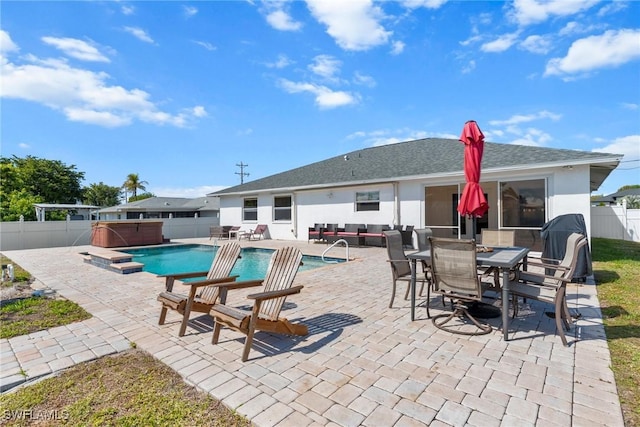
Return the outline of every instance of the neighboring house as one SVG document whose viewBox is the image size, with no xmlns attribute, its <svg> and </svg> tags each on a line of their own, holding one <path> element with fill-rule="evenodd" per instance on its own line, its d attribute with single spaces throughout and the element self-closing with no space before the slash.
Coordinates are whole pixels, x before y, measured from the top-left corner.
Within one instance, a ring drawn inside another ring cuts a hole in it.
<svg viewBox="0 0 640 427">
<path fill-rule="evenodd" d="M 623 199 L 628 196 L 636 197 L 640 197 L 640 188 L 634 188 L 616 192 L 608 195 L 597 198 L 591 200 L 592 205 L 596 206 L 601 205 L 614 205 L 621 204 Z"/>
<path fill-rule="evenodd" d="M 101 209 L 98 212 L 100 220 L 149 219 L 174 218 L 192 218 L 196 216 L 201 217 L 219 217 L 220 202 L 218 197 L 210 196 L 195 198 L 153 197 L 124 204 Z"/>
<path fill-rule="evenodd" d="M 268 225 L 268 236 L 274 239 L 293 240 L 307 240 L 308 230 L 315 223 L 412 225 L 417 228 L 430 227 L 436 236 L 471 237 L 471 219 L 459 217 L 455 208 L 465 184 L 463 161 L 464 146 L 459 140 L 430 138 L 363 149 L 222 190 L 208 195 L 220 197 L 220 224 L 240 225 L 245 229 L 254 228 L 257 223 Z M 477 221 L 477 234 L 483 228 L 516 229 L 517 243 L 535 248 L 540 247 L 539 230 L 546 221 L 564 213 L 581 213 L 590 227 L 590 195 L 619 164 L 623 155 L 494 143 L 485 142 L 482 165 L 481 184 L 490 205 L 488 213 Z"/>
</svg>

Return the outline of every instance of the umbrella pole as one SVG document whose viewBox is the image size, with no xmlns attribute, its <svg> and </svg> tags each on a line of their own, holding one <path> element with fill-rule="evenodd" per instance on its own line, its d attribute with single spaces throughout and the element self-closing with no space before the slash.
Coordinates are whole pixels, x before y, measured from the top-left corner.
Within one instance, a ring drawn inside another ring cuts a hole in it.
<svg viewBox="0 0 640 427">
<path fill-rule="evenodd" d="M 477 224 L 476 223 L 477 219 L 474 215 L 472 221 L 472 239 L 476 240 L 476 228 Z"/>
</svg>

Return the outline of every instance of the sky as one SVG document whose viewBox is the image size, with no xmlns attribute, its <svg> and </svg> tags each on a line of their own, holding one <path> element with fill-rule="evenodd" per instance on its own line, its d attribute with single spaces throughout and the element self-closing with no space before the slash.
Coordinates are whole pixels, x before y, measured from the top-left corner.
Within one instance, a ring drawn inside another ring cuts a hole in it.
<svg viewBox="0 0 640 427">
<path fill-rule="evenodd" d="M 97 182 L 120 187 L 130 173 L 137 173 L 149 193 L 167 197 L 199 197 L 218 190 L 364 148 L 428 137 L 459 138 L 464 122 L 476 119 L 488 142 L 624 154 L 621 164 L 594 194 L 611 194 L 623 185 L 640 184 L 640 2 L 581 0 L 450 1 L 442 0 L 371 1 L 363 0 L 251 1 L 3 1 L 0 5 L 1 127 L 1 155 L 58 160 L 85 174 L 84 187 Z"/>
</svg>

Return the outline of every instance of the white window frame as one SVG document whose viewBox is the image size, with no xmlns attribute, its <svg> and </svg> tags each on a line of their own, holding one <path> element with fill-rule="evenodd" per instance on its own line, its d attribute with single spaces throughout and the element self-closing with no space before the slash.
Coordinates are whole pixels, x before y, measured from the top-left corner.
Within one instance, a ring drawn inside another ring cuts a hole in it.
<svg viewBox="0 0 640 427">
<path fill-rule="evenodd" d="M 242 214 L 242 221 L 245 222 L 257 222 L 258 218 L 258 198 L 256 197 L 245 197 L 244 199 L 243 197 Z M 253 201 L 251 200 L 255 200 L 255 207 L 247 207 L 246 205 L 248 200 L 249 201 Z M 255 219 L 247 219 L 247 215 L 248 213 L 252 213 L 255 212 Z"/>
<path fill-rule="evenodd" d="M 289 223 L 292 221 L 293 209 L 293 196 L 290 194 L 282 194 L 278 195 L 273 195 L 273 222 Z M 276 199 L 282 199 L 285 198 L 289 198 L 289 205 L 280 207 L 276 206 Z M 278 219 L 277 212 L 286 212 L 287 210 L 289 213 L 289 217 L 284 219 Z"/>
<path fill-rule="evenodd" d="M 498 184 L 497 188 L 498 194 L 498 203 L 499 207 L 498 212 L 498 229 L 529 230 L 540 230 L 545 222 L 548 221 L 549 211 L 549 191 L 548 178 L 544 177 L 532 177 L 534 178 L 508 179 L 498 180 Z M 504 225 L 504 202 L 502 192 L 502 186 L 504 183 L 521 182 L 524 181 L 542 181 L 544 190 L 543 205 L 544 212 L 542 222 L 539 226 L 529 225 Z"/>
<path fill-rule="evenodd" d="M 380 190 L 372 190 L 370 191 L 357 191 L 355 194 L 355 201 L 354 208 L 356 212 L 365 212 L 380 211 Z M 359 209 L 360 206 L 369 205 L 374 205 L 374 204 L 378 205 L 376 209 Z M 368 197 L 364 200 L 359 200 L 359 196 Z M 369 198 L 374 195 L 378 198 Z"/>
</svg>

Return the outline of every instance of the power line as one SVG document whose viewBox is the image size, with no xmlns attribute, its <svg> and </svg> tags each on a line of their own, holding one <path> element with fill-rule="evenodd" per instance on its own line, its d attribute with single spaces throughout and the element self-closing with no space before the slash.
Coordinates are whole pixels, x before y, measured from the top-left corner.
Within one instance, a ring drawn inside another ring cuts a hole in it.
<svg viewBox="0 0 640 427">
<path fill-rule="evenodd" d="M 241 162 L 240 164 L 236 164 L 236 166 L 240 167 L 240 172 L 235 172 L 235 174 L 240 175 L 241 184 L 245 183 L 244 182 L 244 178 L 245 176 L 249 176 L 250 174 L 246 172 L 244 172 L 244 168 L 249 166 L 248 164 L 244 164 L 241 160 Z"/>
</svg>

